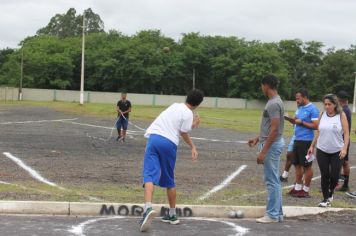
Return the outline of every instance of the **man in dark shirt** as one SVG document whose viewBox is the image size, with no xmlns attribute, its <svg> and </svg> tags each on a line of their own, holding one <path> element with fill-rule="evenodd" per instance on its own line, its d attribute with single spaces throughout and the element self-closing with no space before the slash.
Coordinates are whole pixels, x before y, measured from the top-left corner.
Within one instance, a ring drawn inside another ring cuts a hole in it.
<svg viewBox="0 0 356 236">
<path fill-rule="evenodd" d="M 343 165 L 342 165 L 344 181 L 343 186 L 335 188 L 338 191 L 346 192 L 349 191 L 349 185 L 348 187 L 350 171 L 349 158 L 349 153 L 350 141 L 348 146 L 347 153 L 344 159 Z M 351 130 L 351 110 L 349 109 L 348 102 L 348 96 L 347 92 L 343 91 L 339 91 L 337 94 L 338 100 L 343 109 L 343 110 L 346 115 L 349 127 L 349 133 Z"/>
<path fill-rule="evenodd" d="M 118 101 L 117 106 L 118 117 L 119 117 L 116 123 L 116 126 L 118 133 L 117 141 L 120 141 L 125 142 L 126 133 L 127 127 L 128 129 L 129 118 L 129 114 L 131 111 L 131 105 L 130 101 L 126 99 L 127 97 L 127 93 L 123 92 L 122 94 L 121 92 L 121 100 Z"/>
</svg>

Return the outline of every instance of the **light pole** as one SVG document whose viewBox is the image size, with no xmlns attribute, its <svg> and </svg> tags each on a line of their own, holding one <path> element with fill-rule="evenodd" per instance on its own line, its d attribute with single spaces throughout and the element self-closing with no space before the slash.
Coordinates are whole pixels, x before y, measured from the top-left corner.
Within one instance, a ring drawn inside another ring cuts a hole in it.
<svg viewBox="0 0 356 236">
<path fill-rule="evenodd" d="M 356 103 L 355 105 L 356 101 L 356 72 L 354 72 L 355 78 L 354 90 L 353 105 L 352 112 L 355 113 L 356 109 L 355 107 Z"/>
<path fill-rule="evenodd" d="M 84 103 L 84 63 L 85 39 L 85 10 L 83 13 L 83 21 L 82 38 L 82 51 L 81 68 L 81 75 L 80 92 L 80 105 L 83 105 Z"/>
<path fill-rule="evenodd" d="M 21 54 L 21 65 L 20 80 L 18 95 L 18 100 L 21 101 L 22 101 L 22 92 L 23 76 L 23 60 L 24 54 L 23 50 L 24 52 L 23 46 L 24 48 L 24 44 L 22 45 Z"/>
<path fill-rule="evenodd" d="M 195 67 L 193 67 L 193 79 L 192 77 L 193 81 L 193 89 L 195 89 Z"/>
</svg>

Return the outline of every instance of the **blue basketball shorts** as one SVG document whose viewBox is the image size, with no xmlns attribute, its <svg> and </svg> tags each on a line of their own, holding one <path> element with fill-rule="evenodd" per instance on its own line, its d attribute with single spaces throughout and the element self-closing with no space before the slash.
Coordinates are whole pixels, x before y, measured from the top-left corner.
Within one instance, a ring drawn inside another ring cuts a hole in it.
<svg viewBox="0 0 356 236">
<path fill-rule="evenodd" d="M 168 139 L 162 136 L 154 134 L 151 134 L 149 138 L 147 143 L 144 157 L 143 170 L 143 184 L 151 182 L 155 185 L 165 188 L 174 188 L 175 186 L 174 170 L 176 161 L 177 149 L 177 145 Z"/>
</svg>

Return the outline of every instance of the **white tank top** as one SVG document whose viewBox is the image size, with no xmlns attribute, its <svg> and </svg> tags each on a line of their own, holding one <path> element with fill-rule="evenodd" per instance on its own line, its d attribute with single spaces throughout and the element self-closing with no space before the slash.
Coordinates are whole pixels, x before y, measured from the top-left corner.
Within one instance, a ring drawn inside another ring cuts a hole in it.
<svg viewBox="0 0 356 236">
<path fill-rule="evenodd" d="M 319 136 L 317 142 L 317 148 L 327 153 L 335 153 L 340 152 L 344 145 L 343 135 L 343 131 L 342 127 L 340 114 L 336 114 L 335 116 L 331 117 L 330 117 L 324 112 L 321 117 L 319 124 Z"/>
</svg>

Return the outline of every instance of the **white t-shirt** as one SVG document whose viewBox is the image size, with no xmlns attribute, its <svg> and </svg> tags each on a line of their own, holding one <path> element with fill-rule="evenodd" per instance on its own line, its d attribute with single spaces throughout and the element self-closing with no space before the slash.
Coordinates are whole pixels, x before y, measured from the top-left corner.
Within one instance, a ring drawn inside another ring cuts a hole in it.
<svg viewBox="0 0 356 236">
<path fill-rule="evenodd" d="M 174 103 L 161 113 L 153 122 L 148 128 L 144 136 L 147 138 L 152 134 L 160 135 L 170 140 L 178 146 L 179 142 L 180 134 L 181 132 L 186 133 L 191 131 L 193 122 L 193 112 L 188 108 L 186 104 L 182 103 Z"/>
<path fill-rule="evenodd" d="M 332 117 L 330 117 L 324 112 L 321 117 L 319 124 L 319 136 L 317 142 L 317 148 L 323 151 L 323 152 L 332 154 L 341 151 L 344 145 L 343 135 L 343 131 L 340 114 L 338 114 Z"/>
</svg>

